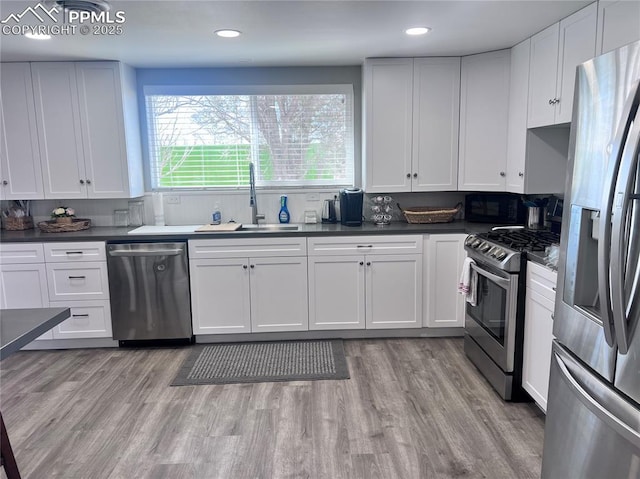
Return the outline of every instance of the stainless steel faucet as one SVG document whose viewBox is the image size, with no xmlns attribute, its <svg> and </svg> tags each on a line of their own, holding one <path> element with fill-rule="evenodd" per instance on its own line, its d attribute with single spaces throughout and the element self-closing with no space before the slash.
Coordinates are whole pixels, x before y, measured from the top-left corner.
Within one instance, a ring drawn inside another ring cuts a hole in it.
<svg viewBox="0 0 640 479">
<path fill-rule="evenodd" d="M 258 213 L 257 201 L 255 181 L 255 168 L 253 162 L 250 162 L 249 165 L 250 187 L 250 205 L 252 209 L 252 224 L 258 225 L 258 220 L 265 220 L 265 215 Z"/>
</svg>

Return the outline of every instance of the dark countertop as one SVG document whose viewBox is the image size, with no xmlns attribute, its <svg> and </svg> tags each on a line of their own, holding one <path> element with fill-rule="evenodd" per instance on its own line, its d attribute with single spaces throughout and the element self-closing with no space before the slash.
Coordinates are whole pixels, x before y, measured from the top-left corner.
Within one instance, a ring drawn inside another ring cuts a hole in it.
<svg viewBox="0 0 640 479">
<path fill-rule="evenodd" d="M 548 268 L 553 271 L 557 273 L 557 266 L 555 267 L 549 264 L 545 261 L 546 253 L 542 251 L 535 251 L 531 252 L 526 253 L 528 260 L 536 263 Z"/>
<path fill-rule="evenodd" d="M 38 308 L 36 309 L 12 309 L 0 310 L 0 360 L 4 359 L 63 321 L 70 316 L 70 308 Z"/>
<path fill-rule="evenodd" d="M 384 234 L 434 234 L 457 233 L 467 234 L 488 231 L 494 224 L 474 223 L 458 220 L 450 223 L 422 224 L 411 224 L 403 222 L 395 222 L 385 226 L 377 226 L 371 223 L 365 223 L 358 227 L 350 227 L 339 224 L 300 224 L 300 229 L 296 231 L 268 231 L 262 232 L 246 231 L 224 232 L 188 233 L 129 235 L 128 232 L 136 227 L 93 227 L 87 230 L 64 233 L 44 233 L 37 229 L 21 231 L 10 231 L 2 230 L 0 237 L 0 242 L 34 242 L 105 241 L 151 241 L 201 239 L 205 238 L 258 237 L 323 236 L 373 235 Z"/>
</svg>

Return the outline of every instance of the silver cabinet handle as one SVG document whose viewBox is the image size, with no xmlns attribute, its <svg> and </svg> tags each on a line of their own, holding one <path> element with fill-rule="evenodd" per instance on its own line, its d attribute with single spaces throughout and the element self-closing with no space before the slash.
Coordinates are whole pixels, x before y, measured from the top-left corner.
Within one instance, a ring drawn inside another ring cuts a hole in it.
<svg viewBox="0 0 640 479">
<path fill-rule="evenodd" d="M 411 178 L 411 174 L 409 173 L 407 173 L 406 176 L 407 178 Z"/>
<path fill-rule="evenodd" d="M 507 174 L 503 171 L 502 171 L 499 173 L 501 177 L 505 177 L 506 175 Z"/>
<path fill-rule="evenodd" d="M 5 186 L 9 185 L 8 184 L 8 181 L 7 180 L 3 180 L 2 184 Z"/>
<path fill-rule="evenodd" d="M 246 265 L 242 265 L 243 269 L 247 269 L 249 267 Z"/>
<path fill-rule="evenodd" d="M 364 265 L 364 263 L 365 262 L 361 261 L 359 263 L 360 266 Z"/>
<path fill-rule="evenodd" d="M 82 255 L 84 254 L 83 251 L 66 251 L 65 254 L 68 255 Z"/>
<path fill-rule="evenodd" d="M 524 173 L 523 172 L 520 172 L 519 171 L 518 176 L 522 178 L 524 175 Z"/>
<path fill-rule="evenodd" d="M 87 179 L 86 182 L 87 185 L 90 185 L 91 184 L 91 180 Z"/>
<path fill-rule="evenodd" d="M 256 268 L 255 267 L 255 265 L 251 264 L 250 267 L 252 269 Z"/>
<path fill-rule="evenodd" d="M 86 279 L 86 276 L 68 276 L 68 279 L 72 280 L 73 279 Z"/>
<path fill-rule="evenodd" d="M 85 184 L 85 181 L 82 179 L 80 179 L 79 182 L 82 186 L 83 185 Z"/>
<path fill-rule="evenodd" d="M 88 317 L 91 315 L 87 314 L 73 314 L 70 316 L 75 317 Z"/>
<path fill-rule="evenodd" d="M 367 266 L 371 266 L 371 262 L 368 261 L 366 264 Z"/>
<path fill-rule="evenodd" d="M 360 248 L 373 248 L 373 245 L 358 245 L 355 247 Z"/>
<path fill-rule="evenodd" d="M 418 176 L 417 172 L 416 174 L 415 172 L 413 175 L 413 178 L 417 178 Z"/>
<path fill-rule="evenodd" d="M 598 249 L 598 290 L 601 303 L 601 311 L 605 340 L 609 346 L 613 346 L 616 340 L 614 326 L 614 321 L 610 293 L 611 289 L 610 278 L 612 239 L 612 224 L 611 219 L 613 208 L 616 180 L 618 178 L 626 141 L 635 118 L 631 118 L 631 113 L 640 103 L 640 85 L 637 81 L 633 87 L 630 94 L 625 102 L 621 118 L 614 141 L 605 178 L 602 204 L 600 210 L 600 219 Z M 617 346 L 627 348 L 623 344 Z"/>
</svg>

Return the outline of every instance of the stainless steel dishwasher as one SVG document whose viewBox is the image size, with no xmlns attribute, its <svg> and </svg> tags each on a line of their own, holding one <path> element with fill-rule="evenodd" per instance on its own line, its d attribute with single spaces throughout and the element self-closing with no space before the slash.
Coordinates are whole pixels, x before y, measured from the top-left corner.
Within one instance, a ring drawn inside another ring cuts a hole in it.
<svg viewBox="0 0 640 479">
<path fill-rule="evenodd" d="M 168 243 L 113 243 L 107 245 L 107 261 L 109 281 L 113 338 L 122 341 L 178 339 L 192 337 L 190 297 L 187 252 L 186 242 L 172 242 Z"/>
</svg>

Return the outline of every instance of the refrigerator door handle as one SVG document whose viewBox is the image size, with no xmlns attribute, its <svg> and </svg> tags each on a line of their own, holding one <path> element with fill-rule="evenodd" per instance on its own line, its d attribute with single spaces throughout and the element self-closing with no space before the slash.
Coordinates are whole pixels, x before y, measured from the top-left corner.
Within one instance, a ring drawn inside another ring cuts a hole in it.
<svg viewBox="0 0 640 479">
<path fill-rule="evenodd" d="M 640 449 L 640 431 L 629 426 L 637 425 L 636 410 L 616 393 L 606 394 L 600 394 L 601 400 L 596 399 L 580 382 L 588 384 L 590 373 L 580 365 L 574 365 L 569 368 L 565 363 L 571 365 L 573 360 L 568 358 L 554 347 L 553 358 L 556 362 L 563 380 L 577 398 L 594 414 L 609 427 L 636 447 Z M 616 414 L 611 409 L 617 409 Z M 605 398 L 609 401 L 601 401 Z"/>
<path fill-rule="evenodd" d="M 612 151 L 609 160 L 600 214 L 600 220 L 598 246 L 598 289 L 605 340 L 608 345 L 613 347 L 616 341 L 614 320 L 612 311 L 610 275 L 611 265 L 611 244 L 612 228 L 611 219 L 613 208 L 615 189 L 625 144 L 640 102 L 640 82 L 635 82 L 624 106 L 620 124 L 618 125 Z"/>
<path fill-rule="evenodd" d="M 640 152 L 640 115 L 636 115 L 636 119 L 630 132 L 624 149 L 614 192 L 613 219 L 611 246 L 612 269 L 611 280 L 611 306 L 617 345 L 620 354 L 627 354 L 632 333 L 638 320 L 635 308 L 628 310 L 625 295 L 625 278 L 628 272 L 627 255 L 633 237 L 627 238 L 625 225 L 627 224 L 629 208 L 633 203 L 631 198 L 638 168 L 638 156 Z M 635 271 L 630 272 L 635 276 Z M 633 296 L 629 300 L 633 302 Z"/>
</svg>

